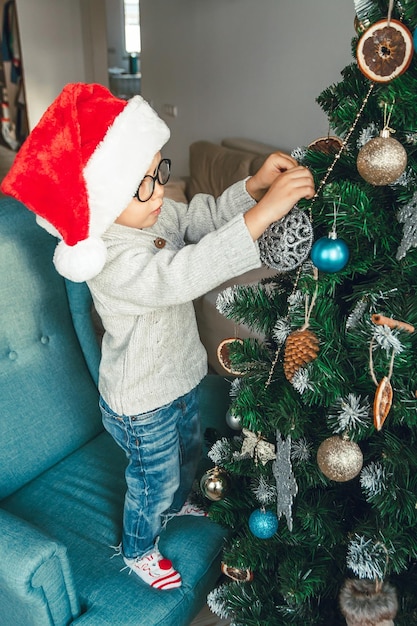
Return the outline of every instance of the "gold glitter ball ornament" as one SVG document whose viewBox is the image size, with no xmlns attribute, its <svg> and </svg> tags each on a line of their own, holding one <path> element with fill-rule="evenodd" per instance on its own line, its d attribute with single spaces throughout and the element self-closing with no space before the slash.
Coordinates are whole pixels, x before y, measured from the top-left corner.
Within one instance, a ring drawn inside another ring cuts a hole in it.
<svg viewBox="0 0 417 626">
<path fill-rule="evenodd" d="M 403 146 L 396 140 L 390 137 L 390 129 L 384 128 L 381 132 L 379 137 L 375 137 L 365 144 L 358 153 L 357 162 L 357 169 L 362 178 L 367 182 L 375 186 L 380 186 L 387 185 L 397 180 L 405 170 L 407 163 L 407 154 Z"/>
<path fill-rule="evenodd" d="M 347 439 L 337 436 L 333 436 L 323 441 L 317 452 L 317 460 L 319 468 L 326 477 L 337 482 L 346 482 L 357 476 L 360 472 L 363 466 L 363 454 L 358 444 Z"/>
</svg>

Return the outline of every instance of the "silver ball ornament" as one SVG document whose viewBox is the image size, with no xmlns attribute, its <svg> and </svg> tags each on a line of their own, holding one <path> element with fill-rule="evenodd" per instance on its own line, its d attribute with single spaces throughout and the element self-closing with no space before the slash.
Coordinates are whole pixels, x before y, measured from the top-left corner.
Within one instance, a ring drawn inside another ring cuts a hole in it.
<svg viewBox="0 0 417 626">
<path fill-rule="evenodd" d="M 229 427 L 233 430 L 237 430 L 238 431 L 242 430 L 242 427 L 241 420 L 240 416 L 234 413 L 233 410 L 229 409 L 226 414 L 226 422 Z"/>
<path fill-rule="evenodd" d="M 390 184 L 397 180 L 405 170 L 407 165 L 407 154 L 403 146 L 395 139 L 391 137 L 389 129 L 384 128 L 381 132 L 379 137 L 376 137 L 367 142 L 360 150 L 357 157 L 357 168 L 360 175 L 365 181 L 375 186 L 381 186 Z"/>
</svg>

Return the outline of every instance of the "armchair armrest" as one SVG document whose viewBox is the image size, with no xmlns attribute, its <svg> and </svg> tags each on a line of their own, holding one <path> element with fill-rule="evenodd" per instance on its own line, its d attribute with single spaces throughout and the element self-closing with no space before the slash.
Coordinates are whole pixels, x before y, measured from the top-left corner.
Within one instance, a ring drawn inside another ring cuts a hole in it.
<svg viewBox="0 0 417 626">
<path fill-rule="evenodd" d="M 0 508 L 0 604 L 3 623 L 25 626 L 48 626 L 56 624 L 68 624 L 81 613 L 65 548 L 63 545 L 49 538 L 27 522 Z"/>
</svg>

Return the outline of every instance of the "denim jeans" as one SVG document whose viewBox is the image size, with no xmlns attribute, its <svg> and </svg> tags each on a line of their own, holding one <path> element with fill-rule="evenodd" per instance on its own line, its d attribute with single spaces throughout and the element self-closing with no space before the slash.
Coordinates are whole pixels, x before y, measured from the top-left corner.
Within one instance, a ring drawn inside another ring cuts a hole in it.
<svg viewBox="0 0 417 626">
<path fill-rule="evenodd" d="M 200 457 L 201 445 L 199 406 L 199 387 L 162 407 L 146 413 L 135 415 L 117 415 L 100 397 L 100 405 L 104 427 L 125 452 L 129 461 L 125 474 L 127 489 L 125 497 L 123 520 L 122 553 L 127 558 L 141 557 L 152 551 L 162 529 L 164 517 L 179 512 L 191 489 Z"/>
</svg>

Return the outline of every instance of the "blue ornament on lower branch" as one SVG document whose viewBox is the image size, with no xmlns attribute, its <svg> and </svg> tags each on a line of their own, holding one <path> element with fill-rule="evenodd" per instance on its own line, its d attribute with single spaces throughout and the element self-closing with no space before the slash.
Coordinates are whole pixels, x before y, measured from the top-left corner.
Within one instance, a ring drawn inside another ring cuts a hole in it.
<svg viewBox="0 0 417 626">
<path fill-rule="evenodd" d="M 274 512 L 266 510 L 262 508 L 252 512 L 249 518 L 249 528 L 254 536 L 261 539 L 269 539 L 275 534 L 278 528 L 278 520 L 277 516 Z"/>
<path fill-rule="evenodd" d="M 349 249 L 346 243 L 343 239 L 339 239 L 332 231 L 327 237 L 323 237 L 319 239 L 313 244 L 310 255 L 311 261 L 318 270 L 329 273 L 334 273 L 344 268 L 348 262 L 350 254 Z"/>
</svg>

